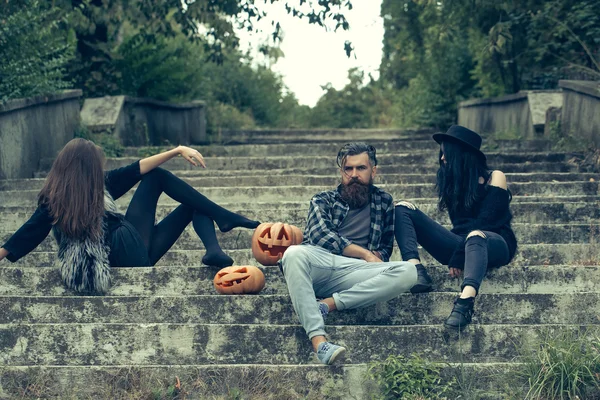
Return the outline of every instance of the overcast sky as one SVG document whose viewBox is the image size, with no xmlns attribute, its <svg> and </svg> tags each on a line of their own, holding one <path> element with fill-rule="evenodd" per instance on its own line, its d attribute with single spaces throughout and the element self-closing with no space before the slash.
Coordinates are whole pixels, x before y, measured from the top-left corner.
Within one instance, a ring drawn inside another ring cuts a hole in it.
<svg viewBox="0 0 600 400">
<path fill-rule="evenodd" d="M 261 6 L 268 12 L 268 17 L 257 24 L 264 32 L 251 34 L 244 31 L 237 32 L 241 40 L 241 46 L 245 51 L 250 45 L 254 49 L 266 41 L 272 31 L 271 20 L 279 21 L 284 31 L 284 39 L 280 48 L 286 55 L 271 68 L 281 75 L 286 85 L 296 96 L 301 104 L 314 106 L 323 92 L 320 86 L 330 83 L 339 90 L 347 83 L 347 70 L 353 67 L 358 67 L 365 71 L 365 77 L 370 73 L 377 79 L 381 54 L 383 34 L 383 20 L 379 17 L 381 0 L 353 0 L 353 10 L 344 12 L 350 24 L 350 31 L 326 32 L 321 26 L 309 25 L 307 21 L 289 16 L 285 11 L 284 2 Z M 344 51 L 344 43 L 347 40 L 351 41 L 355 49 L 355 54 L 348 59 Z"/>
</svg>

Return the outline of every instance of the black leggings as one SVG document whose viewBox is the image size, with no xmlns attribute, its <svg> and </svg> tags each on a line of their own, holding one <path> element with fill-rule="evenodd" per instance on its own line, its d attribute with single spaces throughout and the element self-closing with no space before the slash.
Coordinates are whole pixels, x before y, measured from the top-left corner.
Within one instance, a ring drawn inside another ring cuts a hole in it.
<svg viewBox="0 0 600 400">
<path fill-rule="evenodd" d="M 417 247 L 418 243 L 441 264 L 447 265 L 458 246 L 462 244 L 465 237 L 451 232 L 419 210 L 412 210 L 406 206 L 398 205 L 395 209 L 395 235 L 403 260 L 420 259 Z M 509 250 L 506 242 L 503 237 L 496 233 L 487 231 L 482 231 L 486 238 L 474 234 L 465 241 L 465 252 L 464 279 L 461 287 L 470 286 L 474 287 L 477 292 L 489 268 L 495 268 L 509 263 Z"/>
<path fill-rule="evenodd" d="M 203 258 L 204 264 L 222 266 L 226 264 L 230 265 L 234 262 L 222 252 L 217 240 L 214 225 L 216 221 L 221 231 L 225 232 L 239 226 L 253 228 L 258 225 L 258 221 L 252 221 L 240 215 L 227 210 L 208 199 L 188 184 L 168 171 L 161 168 L 156 168 L 143 176 L 140 184 L 135 192 L 126 212 L 125 218 L 138 232 L 147 250 L 148 256 L 146 263 L 153 265 L 169 250 L 180 236 L 188 224 L 192 221 L 195 230 L 205 245 L 206 254 Z M 155 225 L 155 217 L 158 200 L 163 192 L 181 204 L 161 221 Z"/>
</svg>

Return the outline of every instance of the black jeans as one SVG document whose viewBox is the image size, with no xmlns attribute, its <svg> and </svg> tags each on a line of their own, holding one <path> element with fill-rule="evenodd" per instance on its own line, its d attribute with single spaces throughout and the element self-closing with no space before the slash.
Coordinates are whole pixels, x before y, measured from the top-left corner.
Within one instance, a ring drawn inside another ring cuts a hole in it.
<svg viewBox="0 0 600 400">
<path fill-rule="evenodd" d="M 395 235 L 403 260 L 420 259 L 417 247 L 419 244 L 441 264 L 447 265 L 458 246 L 464 242 L 465 249 L 464 281 L 461 287 L 470 286 L 474 287 L 477 292 L 489 268 L 495 268 L 509 263 L 509 250 L 506 242 L 502 236 L 493 232 L 483 231 L 485 238 L 475 235 L 463 241 L 467 235 L 461 236 L 451 232 L 419 210 L 414 210 L 398 204 L 395 209 Z"/>
</svg>

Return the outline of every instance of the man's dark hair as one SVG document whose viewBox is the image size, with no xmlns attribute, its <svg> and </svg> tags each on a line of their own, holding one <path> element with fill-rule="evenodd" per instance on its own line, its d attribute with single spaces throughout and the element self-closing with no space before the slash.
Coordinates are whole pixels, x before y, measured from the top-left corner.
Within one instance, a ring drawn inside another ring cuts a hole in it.
<svg viewBox="0 0 600 400">
<path fill-rule="evenodd" d="M 369 145 L 363 142 L 352 142 L 344 145 L 342 147 L 339 151 L 337 157 L 337 164 L 341 169 L 348 155 L 349 156 L 358 155 L 364 153 L 368 153 L 368 155 L 371 166 L 377 166 L 376 150 L 373 145 Z"/>
</svg>

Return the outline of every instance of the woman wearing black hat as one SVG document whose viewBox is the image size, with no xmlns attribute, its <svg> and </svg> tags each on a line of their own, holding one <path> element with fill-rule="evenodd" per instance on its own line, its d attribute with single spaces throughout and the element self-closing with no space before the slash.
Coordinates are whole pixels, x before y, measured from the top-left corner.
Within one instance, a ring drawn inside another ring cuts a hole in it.
<svg viewBox="0 0 600 400">
<path fill-rule="evenodd" d="M 417 248 L 418 243 L 439 262 L 449 267 L 450 276 L 459 277 L 464 270 L 464 277 L 459 298 L 455 300 L 453 310 L 444 324 L 448 329 L 461 330 L 471 322 L 475 297 L 478 293 L 480 285 L 488 269 L 508 264 L 516 252 L 517 242 L 510 225 L 512 217 L 509 207 L 511 195 L 507 188 L 506 177 L 500 170 L 490 171 L 484 154 L 480 151 L 481 137 L 476 133 L 464 127 L 454 125 L 445 133 L 433 134 L 433 139 L 440 144 L 439 163 L 436 186 L 438 195 L 438 209 L 448 211 L 454 229 L 449 231 L 416 208 L 413 204 L 403 201 L 396 204 L 395 235 L 404 261 L 416 263 L 418 274 L 418 283 L 410 290 L 414 293 L 432 291 L 431 279 L 420 261 Z"/>
</svg>

